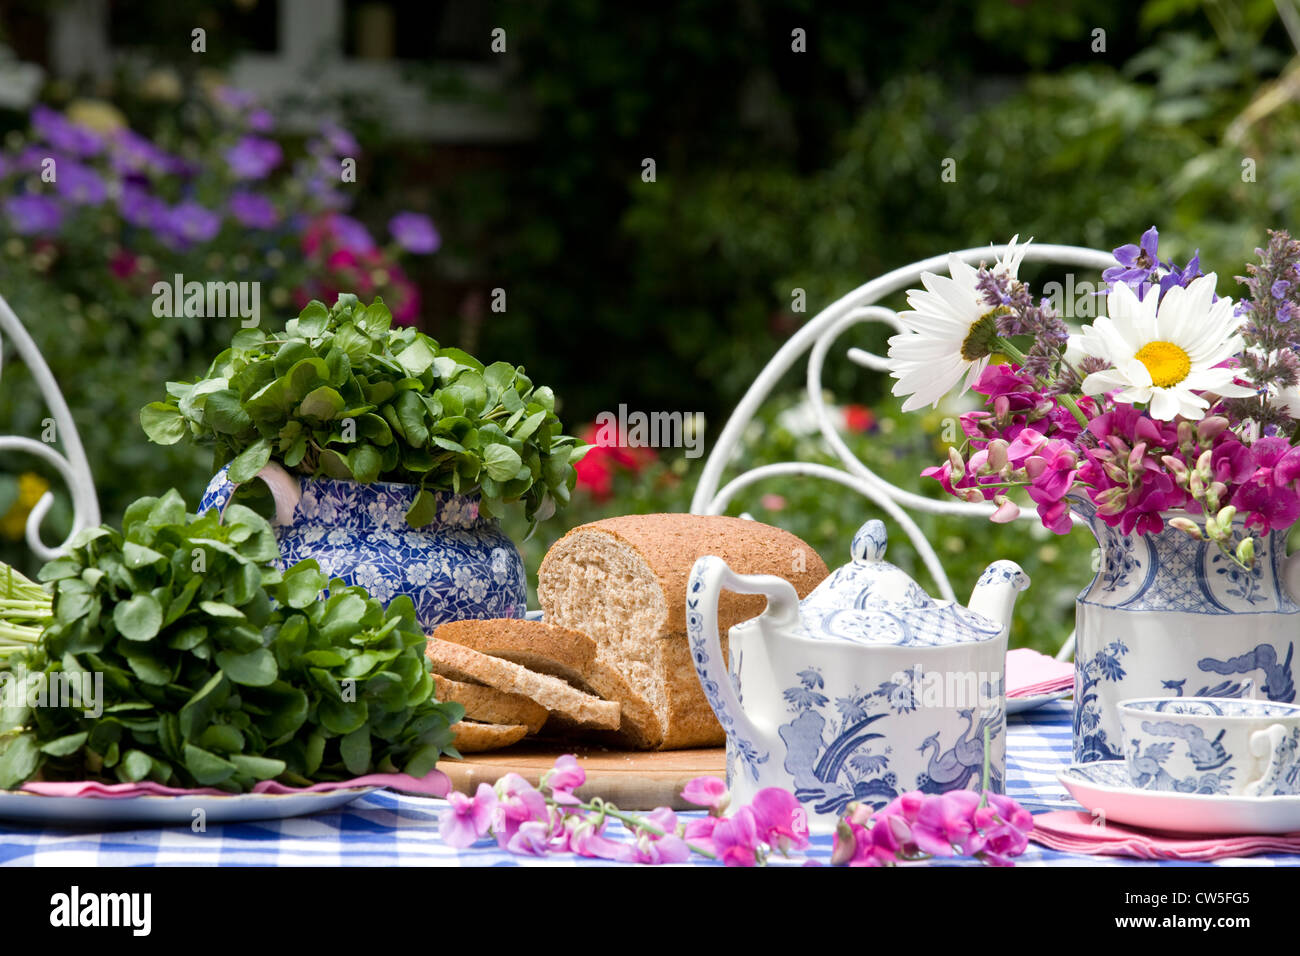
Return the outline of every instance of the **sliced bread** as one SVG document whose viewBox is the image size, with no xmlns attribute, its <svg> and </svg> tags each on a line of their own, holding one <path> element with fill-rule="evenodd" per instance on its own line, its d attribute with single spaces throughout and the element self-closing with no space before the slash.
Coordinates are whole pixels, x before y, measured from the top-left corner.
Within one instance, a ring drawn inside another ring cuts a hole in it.
<svg viewBox="0 0 1300 956">
<path fill-rule="evenodd" d="M 719 556 L 738 574 L 777 574 L 790 582 L 802 598 L 827 576 L 825 564 L 812 548 L 788 532 L 747 519 L 681 514 L 657 514 L 612 518 L 576 527 L 550 549 L 539 568 L 538 594 L 547 623 L 577 630 L 597 641 L 597 660 L 613 667 L 651 708 L 659 721 L 651 746 L 667 749 L 723 744 L 726 736 L 705 699 L 692 660 L 686 632 L 686 587 L 696 558 L 709 554 Z M 718 607 L 724 654 L 729 627 L 764 611 L 764 597 L 723 592 Z"/>
<path fill-rule="evenodd" d="M 573 629 L 536 621 L 517 619 L 491 619 L 487 620 L 465 620 L 443 624 L 433 633 L 436 638 L 471 648 L 481 653 L 516 663 L 533 671 L 560 678 L 599 697 L 621 704 L 620 742 L 635 748 L 654 749 L 660 737 L 659 720 L 649 702 L 632 687 L 616 667 L 598 658 L 596 642 L 589 636 Z M 562 728 L 565 722 L 562 714 L 553 715 L 552 722 Z"/>
<path fill-rule="evenodd" d="M 426 654 L 435 673 L 462 682 L 478 682 L 505 692 L 526 697 L 550 712 L 560 714 L 576 725 L 615 731 L 620 726 L 620 705 L 616 702 L 603 700 L 582 691 L 555 677 L 537 673 L 510 661 L 486 655 L 470 648 L 431 637 L 426 645 Z"/>
<path fill-rule="evenodd" d="M 509 725 L 490 723 L 480 723 L 462 720 L 451 727 L 455 735 L 453 745 L 462 755 L 489 751 L 504 748 L 520 741 L 528 734 L 528 727 L 521 725 Z"/>
<path fill-rule="evenodd" d="M 536 733 L 546 723 L 548 711 L 530 699 L 521 695 L 504 692 L 482 684 L 460 682 L 434 673 L 435 696 L 439 701 L 460 703 L 465 709 L 465 717 L 475 721 L 488 724 L 524 725 L 530 733 Z"/>
</svg>

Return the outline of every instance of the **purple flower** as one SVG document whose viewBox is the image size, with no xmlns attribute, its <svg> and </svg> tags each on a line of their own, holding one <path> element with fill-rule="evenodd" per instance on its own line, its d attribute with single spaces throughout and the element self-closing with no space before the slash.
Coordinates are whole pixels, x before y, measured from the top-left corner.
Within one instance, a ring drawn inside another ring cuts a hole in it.
<svg viewBox="0 0 1300 956">
<path fill-rule="evenodd" d="M 585 772 L 573 754 L 567 754 L 558 758 L 552 769 L 545 774 L 541 782 L 543 787 L 549 787 L 552 792 L 552 797 L 558 804 L 576 804 L 580 802 L 573 792 L 584 785 L 586 778 Z"/>
<path fill-rule="evenodd" d="M 350 132 L 334 123 L 328 122 L 321 127 L 321 134 L 325 142 L 338 157 L 356 157 L 360 151 L 359 143 Z"/>
<path fill-rule="evenodd" d="M 374 241 L 366 227 L 360 222 L 354 218 L 343 214 L 334 214 L 330 220 L 331 232 L 341 247 L 357 253 L 369 252 L 374 249 Z"/>
<path fill-rule="evenodd" d="M 87 128 L 71 122 L 62 114 L 43 105 L 38 105 L 33 110 L 30 118 L 33 131 L 36 137 L 58 148 L 79 156 L 91 156 L 97 154 L 103 148 L 103 140 L 100 135 Z"/>
<path fill-rule="evenodd" d="M 244 136 L 233 146 L 226 151 L 225 157 L 232 174 L 239 179 L 263 179 L 280 163 L 283 154 L 280 145 L 273 140 L 252 136 Z"/>
<path fill-rule="evenodd" d="M 274 122 L 272 114 L 267 110 L 263 108 L 257 108 L 250 111 L 247 116 L 247 123 L 250 129 L 255 131 L 264 133 L 269 132 L 274 128 Z"/>
<path fill-rule="evenodd" d="M 166 226 L 170 210 L 163 200 L 150 194 L 146 187 L 128 182 L 123 188 L 118 200 L 118 207 L 123 217 L 129 224 L 143 228 L 162 231 Z"/>
<path fill-rule="evenodd" d="M 1158 253 L 1159 236 L 1156 227 L 1154 225 L 1142 235 L 1139 245 L 1127 244 L 1113 250 L 1114 256 L 1119 265 L 1103 271 L 1103 279 L 1108 283 L 1121 282 L 1127 284 L 1137 292 L 1140 300 L 1147 284 L 1151 282 L 1159 266 Z"/>
<path fill-rule="evenodd" d="M 417 254 L 426 254 L 434 252 L 440 247 L 441 239 L 430 218 L 422 214 L 411 212 L 401 212 L 391 218 L 388 224 L 389 232 L 397 243 L 409 252 Z"/>
<path fill-rule="evenodd" d="M 4 208 L 8 221 L 15 232 L 20 235 L 33 235 L 57 233 L 62 220 L 62 209 L 57 202 L 48 197 L 35 195 L 20 195 L 10 197 L 4 201 Z"/>
<path fill-rule="evenodd" d="M 278 223 L 279 215 L 273 202 L 265 196 L 252 192 L 239 190 L 232 193 L 228 201 L 227 207 L 233 218 L 246 227 L 260 229 L 270 229 Z"/>
<path fill-rule="evenodd" d="M 164 173 L 179 172 L 181 165 L 177 159 L 158 147 L 150 140 L 129 129 L 124 128 L 116 131 L 109 142 L 110 160 L 115 170 L 122 174 L 151 172 Z"/>
<path fill-rule="evenodd" d="M 439 815 L 438 832 L 444 842 L 453 847 L 468 847 L 486 834 L 490 828 L 497 803 L 496 793 L 488 783 L 480 783 L 476 795 L 472 798 L 453 790 L 448 796 L 449 808 Z"/>
<path fill-rule="evenodd" d="M 221 215 L 192 200 L 185 200 L 170 209 L 165 229 L 170 236 L 185 245 L 209 241 L 217 234 L 221 225 Z"/>
<path fill-rule="evenodd" d="M 682 799 L 694 805 L 708 807 L 713 814 L 720 814 L 728 807 L 730 796 L 725 782 L 718 777 L 702 776 L 691 779 L 684 787 L 681 794 Z"/>
<path fill-rule="evenodd" d="M 1175 286 L 1187 287 L 1193 280 L 1202 276 L 1199 260 L 1199 250 L 1198 250 L 1181 270 L 1171 261 L 1164 264 L 1168 271 L 1159 280 L 1159 295 L 1162 299 L 1164 294 Z M 1212 301 L 1217 302 L 1218 298 L 1217 294 L 1212 296 Z"/>
<path fill-rule="evenodd" d="M 257 101 L 255 95 L 250 91 L 240 89 L 236 87 L 223 85 L 213 90 L 213 98 L 220 105 L 233 111 L 242 111 L 253 107 Z"/>
<path fill-rule="evenodd" d="M 58 167 L 55 182 L 56 188 L 69 202 L 79 205 L 98 205 L 104 202 L 107 197 L 107 189 L 104 180 L 93 168 L 80 163 L 66 162 Z"/>
<path fill-rule="evenodd" d="M 1270 293 L 1273 298 L 1280 300 L 1285 298 L 1291 285 L 1290 281 L 1281 279 L 1277 279 L 1271 286 Z"/>
</svg>

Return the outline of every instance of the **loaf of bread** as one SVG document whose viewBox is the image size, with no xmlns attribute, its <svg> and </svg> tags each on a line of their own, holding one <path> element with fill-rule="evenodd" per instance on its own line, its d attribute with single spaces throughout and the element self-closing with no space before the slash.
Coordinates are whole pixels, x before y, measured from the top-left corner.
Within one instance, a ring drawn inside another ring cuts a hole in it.
<svg viewBox="0 0 1300 956">
<path fill-rule="evenodd" d="M 513 662 L 532 671 L 562 679 L 578 689 L 621 705 L 621 722 L 611 741 L 639 749 L 654 749 L 660 736 L 660 721 L 648 701 L 632 687 L 618 669 L 598 657 L 596 641 L 576 630 L 542 622 L 518 619 L 488 619 L 450 622 L 439 626 L 433 635 L 440 640 L 461 645 L 490 656 Z M 555 712 L 547 726 L 547 731 L 563 730 L 569 722 L 563 713 Z M 475 717 L 467 704 L 467 716 Z"/>
<path fill-rule="evenodd" d="M 489 723 L 481 723 L 463 720 L 451 726 L 454 735 L 453 746 L 462 754 L 480 753 L 504 748 L 520 741 L 528 734 L 528 727 L 521 725 L 508 725 Z"/>
<path fill-rule="evenodd" d="M 656 717 L 643 745 L 663 750 L 720 745 L 726 738 L 705 698 L 692 661 L 686 631 L 686 590 L 690 571 L 699 556 L 718 555 L 738 574 L 775 574 L 789 580 L 802 598 L 827 576 L 826 565 L 811 547 L 789 532 L 747 519 L 679 514 L 653 514 L 611 518 L 576 527 L 552 547 L 540 565 L 538 595 L 548 624 L 574 629 L 595 641 L 597 661 L 615 669 Z M 729 627 L 763 612 L 765 597 L 723 591 L 718 609 L 724 654 Z"/>
<path fill-rule="evenodd" d="M 457 681 L 434 673 L 435 695 L 438 701 L 460 703 L 465 709 L 465 718 L 480 723 L 503 725 L 524 725 L 528 733 L 536 733 L 546 723 L 548 711 L 530 699 L 517 694 L 507 693 L 482 684 Z"/>
<path fill-rule="evenodd" d="M 621 705 L 584 692 L 557 678 L 536 672 L 507 660 L 487 655 L 468 647 L 431 637 L 426 644 L 426 656 L 430 662 L 433 673 L 463 683 L 479 683 L 509 694 L 520 695 L 534 702 L 550 713 L 552 719 L 559 715 L 576 725 L 605 730 L 616 730 L 620 725 Z"/>
</svg>

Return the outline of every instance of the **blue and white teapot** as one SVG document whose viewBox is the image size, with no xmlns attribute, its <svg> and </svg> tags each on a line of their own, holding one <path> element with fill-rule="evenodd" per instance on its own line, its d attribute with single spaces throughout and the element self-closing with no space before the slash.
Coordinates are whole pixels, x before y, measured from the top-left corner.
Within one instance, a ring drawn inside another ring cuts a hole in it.
<svg viewBox="0 0 1300 956">
<path fill-rule="evenodd" d="M 727 777 L 735 805 L 746 803 L 763 787 L 778 786 L 793 791 L 805 808 L 813 831 L 827 831 L 851 801 L 880 807 L 909 789 L 935 793 L 980 787 L 988 740 L 991 789 L 1001 793 L 1005 768 L 1004 666 L 1008 631 L 1016 596 L 1030 584 L 1027 575 L 1012 561 L 997 561 L 982 573 L 968 607 L 932 600 L 905 572 L 885 561 L 886 535 L 884 523 L 872 519 L 853 538 L 851 563 L 834 572 L 801 602 L 788 581 L 771 575 L 737 575 L 720 558 L 705 555 L 694 564 L 687 592 L 687 626 L 694 663 L 706 697 L 727 734 Z M 769 601 L 762 615 L 731 627 L 729 661 L 718 630 L 718 602 L 722 590 L 765 595 Z"/>
</svg>

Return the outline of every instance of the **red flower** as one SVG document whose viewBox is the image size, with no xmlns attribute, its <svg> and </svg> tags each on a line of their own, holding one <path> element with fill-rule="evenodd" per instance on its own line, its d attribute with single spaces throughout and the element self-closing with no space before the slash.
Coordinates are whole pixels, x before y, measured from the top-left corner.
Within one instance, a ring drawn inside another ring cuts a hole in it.
<svg viewBox="0 0 1300 956">
<path fill-rule="evenodd" d="M 575 466 L 577 486 L 585 488 L 597 501 L 604 501 L 612 496 L 612 485 L 614 473 L 619 470 L 639 473 L 657 458 L 655 451 L 646 447 L 625 447 L 617 445 L 617 436 L 608 435 L 609 429 L 599 428 L 594 424 L 586 427 L 580 436 L 585 443 L 593 446 Z"/>
<path fill-rule="evenodd" d="M 851 432 L 866 433 L 873 431 L 876 427 L 876 418 L 872 410 L 863 405 L 851 404 L 844 407 L 844 419 L 845 425 Z"/>
</svg>

